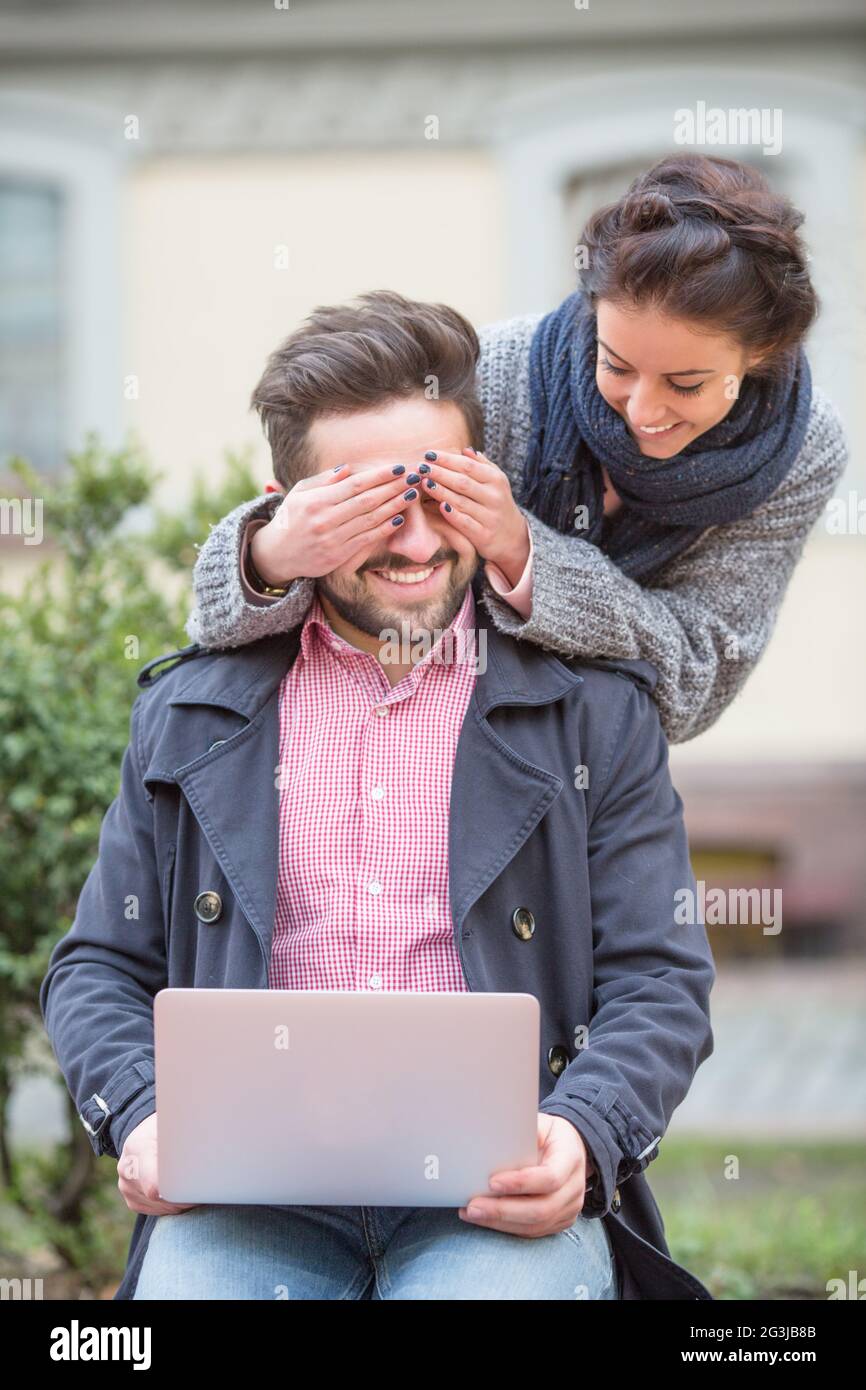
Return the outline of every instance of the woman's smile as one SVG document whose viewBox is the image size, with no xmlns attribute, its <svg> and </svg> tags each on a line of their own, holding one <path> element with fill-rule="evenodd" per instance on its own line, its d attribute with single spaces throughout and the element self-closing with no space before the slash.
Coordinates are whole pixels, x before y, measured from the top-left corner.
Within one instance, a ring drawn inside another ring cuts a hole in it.
<svg viewBox="0 0 866 1390">
<path fill-rule="evenodd" d="M 682 420 L 673 422 L 664 426 L 633 426 L 623 411 L 623 417 L 626 421 L 630 433 L 643 452 L 658 447 L 668 448 L 675 445 L 678 449 L 688 426 L 688 422 Z"/>
</svg>

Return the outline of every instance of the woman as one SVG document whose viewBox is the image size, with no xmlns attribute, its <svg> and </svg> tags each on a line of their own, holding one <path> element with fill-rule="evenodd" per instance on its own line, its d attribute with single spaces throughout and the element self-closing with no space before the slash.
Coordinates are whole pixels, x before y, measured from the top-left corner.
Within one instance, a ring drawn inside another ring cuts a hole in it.
<svg viewBox="0 0 866 1390">
<path fill-rule="evenodd" d="M 802 342 L 818 310 L 798 230 L 803 217 L 752 168 L 731 160 L 683 154 L 663 159 L 636 180 L 623 198 L 593 214 L 581 238 L 588 268 L 581 272 L 581 289 L 550 314 L 516 318 L 482 330 L 478 382 L 485 418 L 485 453 L 465 469 L 502 471 L 510 486 L 499 486 L 483 517 L 489 534 L 514 535 L 518 513 L 526 520 L 517 578 L 491 583 L 485 597 L 493 622 L 502 631 L 572 657 L 645 658 L 658 669 L 657 702 L 670 741 L 689 740 L 713 723 L 738 691 L 766 648 L 787 584 L 806 539 L 846 465 L 846 441 L 832 404 L 813 386 Z M 254 596 L 238 570 L 251 519 L 263 526 L 282 498 L 274 495 L 243 504 L 215 526 L 194 570 L 198 608 L 187 623 L 190 637 L 206 646 L 235 646 L 297 625 L 310 597 L 307 580 L 294 580 L 280 599 Z M 452 459 L 426 470 L 458 530 L 471 525 L 471 489 Z"/>
</svg>

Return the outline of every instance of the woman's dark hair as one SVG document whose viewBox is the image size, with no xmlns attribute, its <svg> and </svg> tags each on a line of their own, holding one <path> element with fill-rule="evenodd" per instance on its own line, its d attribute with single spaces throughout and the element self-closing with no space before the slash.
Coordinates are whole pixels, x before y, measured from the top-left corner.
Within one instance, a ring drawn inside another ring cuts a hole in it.
<svg viewBox="0 0 866 1390">
<path fill-rule="evenodd" d="M 787 198 L 773 191 L 762 174 L 753 167 L 730 159 L 685 153 L 665 157 L 633 181 L 624 197 L 592 214 L 581 237 L 588 265 L 580 273 L 581 289 L 593 309 L 600 298 L 619 304 L 652 304 L 668 315 L 697 323 L 737 341 L 746 352 L 767 354 L 752 370 L 757 375 L 770 375 L 784 368 L 818 313 L 819 303 L 807 269 L 808 256 L 798 231 L 804 217 Z"/>
</svg>

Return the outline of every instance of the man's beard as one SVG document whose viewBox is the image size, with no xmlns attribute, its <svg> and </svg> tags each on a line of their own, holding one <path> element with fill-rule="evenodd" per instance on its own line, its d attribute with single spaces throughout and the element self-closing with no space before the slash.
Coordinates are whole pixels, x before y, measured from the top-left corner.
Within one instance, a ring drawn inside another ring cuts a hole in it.
<svg viewBox="0 0 866 1390">
<path fill-rule="evenodd" d="M 453 551 L 436 555 L 427 564 L 441 564 L 453 558 L 448 584 L 443 594 L 406 608 L 390 607 L 387 600 L 372 593 L 364 577 L 365 572 L 374 569 L 417 569 L 423 567 L 416 564 L 397 564 L 392 556 L 366 564 L 351 579 L 341 581 L 341 587 L 335 588 L 327 575 L 316 580 L 318 587 L 342 618 L 359 630 L 376 637 L 393 630 L 402 631 L 402 623 L 407 622 L 412 635 L 446 630 L 461 607 L 468 587 L 478 567 L 480 557 L 460 557 Z"/>
</svg>

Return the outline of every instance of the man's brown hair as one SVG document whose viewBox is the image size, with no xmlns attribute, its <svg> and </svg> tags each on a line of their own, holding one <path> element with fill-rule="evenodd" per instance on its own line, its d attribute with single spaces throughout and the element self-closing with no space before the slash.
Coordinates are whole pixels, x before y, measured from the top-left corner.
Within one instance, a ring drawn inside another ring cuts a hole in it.
<svg viewBox="0 0 866 1390">
<path fill-rule="evenodd" d="M 389 290 L 362 294 L 350 304 L 319 307 L 270 355 L 262 377 L 252 393 L 251 406 L 257 410 L 272 453 L 274 478 L 287 489 L 313 470 L 314 463 L 306 432 L 317 417 L 348 412 L 358 412 L 421 393 L 431 398 L 453 402 L 461 409 L 475 447 L 483 447 L 483 417 L 474 379 L 480 346 L 474 328 L 461 314 L 444 304 L 413 301 Z"/>
</svg>

